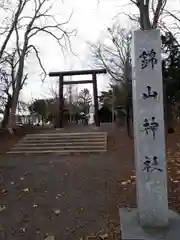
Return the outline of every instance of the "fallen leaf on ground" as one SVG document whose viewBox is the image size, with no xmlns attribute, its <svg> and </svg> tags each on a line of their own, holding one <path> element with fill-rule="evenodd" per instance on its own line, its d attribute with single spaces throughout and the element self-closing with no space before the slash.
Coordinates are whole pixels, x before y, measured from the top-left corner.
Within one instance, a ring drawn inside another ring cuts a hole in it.
<svg viewBox="0 0 180 240">
<path fill-rule="evenodd" d="M 0 205 L 0 212 L 6 209 L 6 206 L 4 205 Z"/>
<path fill-rule="evenodd" d="M 59 199 L 61 196 L 61 194 L 57 194 L 56 199 Z"/>
<path fill-rule="evenodd" d="M 135 176 L 131 176 L 131 179 L 135 179 L 137 177 Z"/>
<path fill-rule="evenodd" d="M 5 195 L 6 193 L 7 195 L 7 190 L 6 189 L 2 189 L 1 192 L 1 194 Z"/>
<path fill-rule="evenodd" d="M 105 234 L 99 235 L 100 239 L 104 240 L 108 238 L 108 234 L 107 233 Z"/>
<path fill-rule="evenodd" d="M 29 192 L 29 188 L 25 188 L 24 190 L 23 188 L 23 192 Z"/>
<path fill-rule="evenodd" d="M 178 183 L 179 181 L 178 180 L 174 180 L 173 183 Z"/>
<path fill-rule="evenodd" d="M 53 236 L 48 236 L 48 237 L 43 240 L 55 240 L 55 237 Z"/>
<path fill-rule="evenodd" d="M 57 209 L 53 211 L 56 215 L 59 215 L 61 211 L 59 210 L 61 209 Z"/>
<path fill-rule="evenodd" d="M 39 235 L 40 234 L 40 230 L 36 230 L 36 234 Z"/>
<path fill-rule="evenodd" d="M 38 206 L 39 205 L 35 204 L 34 203 L 33 208 L 37 208 Z"/>
<path fill-rule="evenodd" d="M 126 185 L 128 182 L 127 181 L 123 181 L 122 180 L 121 185 Z"/>
<path fill-rule="evenodd" d="M 98 240 L 100 239 L 96 236 L 88 236 L 84 239 L 87 240 Z"/>
<path fill-rule="evenodd" d="M 0 231 L 4 231 L 4 229 L 2 225 L 0 225 Z"/>
<path fill-rule="evenodd" d="M 10 184 L 13 185 L 16 183 L 12 181 Z"/>
</svg>

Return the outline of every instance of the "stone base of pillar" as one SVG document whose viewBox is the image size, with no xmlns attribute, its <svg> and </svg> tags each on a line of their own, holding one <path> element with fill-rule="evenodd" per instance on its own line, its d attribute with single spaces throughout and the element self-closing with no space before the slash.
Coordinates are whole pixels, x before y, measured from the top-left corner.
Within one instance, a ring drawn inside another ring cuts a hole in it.
<svg viewBox="0 0 180 240">
<path fill-rule="evenodd" d="M 170 211 L 169 212 L 169 225 L 168 227 L 164 227 L 142 228 L 139 222 L 138 215 L 138 210 L 136 209 L 132 209 L 120 208 L 119 211 L 120 219 L 121 235 L 121 239 L 124 240 L 179 240 L 180 238 L 180 217 L 176 212 Z"/>
</svg>

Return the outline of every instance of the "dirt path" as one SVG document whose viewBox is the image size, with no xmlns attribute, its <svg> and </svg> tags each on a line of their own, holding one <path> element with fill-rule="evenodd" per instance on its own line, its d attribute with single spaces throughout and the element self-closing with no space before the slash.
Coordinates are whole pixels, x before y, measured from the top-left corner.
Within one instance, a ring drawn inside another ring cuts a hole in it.
<svg viewBox="0 0 180 240">
<path fill-rule="evenodd" d="M 55 236 L 55 240 L 78 239 L 91 233 L 98 234 L 100 233 L 117 232 L 116 238 L 111 239 L 119 239 L 119 224 L 118 207 L 121 206 L 131 207 L 135 206 L 135 180 L 133 168 L 133 142 L 127 137 L 126 132 L 122 129 L 109 129 L 109 149 L 108 153 L 88 155 L 65 156 L 67 157 L 49 155 L 41 156 L 19 156 L 15 157 L 6 155 L 0 155 L 0 239 L 3 240 L 40 240 L 44 239 L 47 234 Z M 179 134 L 170 137 L 168 141 L 168 157 L 169 179 L 169 198 L 170 206 L 179 210 L 179 196 L 180 190 L 178 170 L 179 158 L 178 151 L 179 153 Z"/>
</svg>

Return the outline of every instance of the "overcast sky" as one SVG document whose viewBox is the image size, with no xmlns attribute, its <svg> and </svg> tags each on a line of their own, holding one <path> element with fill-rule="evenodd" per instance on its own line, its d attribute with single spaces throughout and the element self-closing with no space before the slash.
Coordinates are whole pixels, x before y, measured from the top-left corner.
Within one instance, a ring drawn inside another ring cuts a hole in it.
<svg viewBox="0 0 180 240">
<path fill-rule="evenodd" d="M 67 25 L 69 29 L 77 29 L 76 37 L 72 37 L 71 41 L 72 45 L 72 49 L 76 56 L 74 56 L 70 53 L 66 53 L 66 59 L 61 53 L 61 51 L 58 46 L 54 41 L 49 38 L 38 38 L 38 45 L 41 52 L 41 56 L 45 67 L 47 72 L 52 71 L 60 71 L 74 69 L 85 69 L 89 68 L 90 56 L 89 47 L 87 42 L 96 42 L 106 31 L 107 27 L 111 27 L 112 23 L 115 21 L 115 17 L 119 13 L 124 11 L 129 12 L 132 7 L 129 0 L 100 0 L 98 4 L 98 0 L 64 0 L 63 8 L 60 13 L 67 18 L 73 10 L 73 14 L 70 23 Z M 30 73 L 29 78 L 28 84 L 25 86 L 21 95 L 21 99 L 28 101 L 34 98 L 42 97 L 46 97 L 50 94 L 50 90 L 49 90 L 56 81 L 56 79 L 47 77 L 43 85 L 40 79 L 39 74 L 39 70 L 34 63 L 33 59 L 30 59 L 28 68 Z M 105 88 L 107 88 L 109 81 L 108 77 L 104 76 L 98 76 L 98 87 L 99 91 Z M 128 25 L 128 21 L 126 16 L 122 14 L 119 18 L 120 24 L 122 21 L 122 26 Z M 79 85 L 79 89 L 83 87 L 88 87 L 92 93 L 92 85 Z M 88 79 L 88 76 L 82 76 L 83 80 L 84 78 Z M 58 4 L 55 4 L 55 8 L 57 9 Z M 73 77 L 73 79 L 80 78 L 79 77 Z M 134 11 L 136 9 L 133 7 Z"/>
<path fill-rule="evenodd" d="M 87 41 L 92 42 L 96 42 L 101 37 L 102 37 L 107 28 L 110 27 L 115 20 L 115 16 L 119 15 L 118 20 L 122 27 L 129 27 L 130 22 L 128 20 L 127 16 L 124 15 L 123 12 L 129 13 L 136 12 L 136 7 L 130 4 L 130 0 L 98 0 L 87 0 L 64 0 L 64 6 L 58 11 L 60 0 L 55 0 L 54 11 L 66 18 L 67 18 L 73 10 L 73 14 L 71 20 L 67 27 L 70 29 L 77 29 L 77 35 L 71 39 L 72 47 L 73 51 L 77 57 L 67 53 L 65 59 L 63 56 L 57 44 L 49 38 L 38 38 L 38 45 L 41 52 L 41 56 L 43 60 L 43 63 L 47 71 L 57 71 L 81 69 L 89 68 L 90 57 L 89 48 Z M 48 97 L 50 93 L 50 88 L 55 85 L 56 79 L 47 77 L 44 83 L 40 82 L 39 70 L 34 63 L 33 59 L 31 59 L 28 69 L 30 68 L 29 80 L 27 85 L 25 86 L 21 95 L 21 99 L 29 101 L 33 98 L 37 98 Z M 99 91 L 105 88 L 107 88 L 109 80 L 106 76 L 98 77 L 98 85 Z M 179 4 L 179 0 L 169 0 L 170 5 L 172 8 L 178 4 Z M 92 85 L 87 87 L 92 91 Z M 76 77 L 72 79 L 78 79 Z"/>
</svg>

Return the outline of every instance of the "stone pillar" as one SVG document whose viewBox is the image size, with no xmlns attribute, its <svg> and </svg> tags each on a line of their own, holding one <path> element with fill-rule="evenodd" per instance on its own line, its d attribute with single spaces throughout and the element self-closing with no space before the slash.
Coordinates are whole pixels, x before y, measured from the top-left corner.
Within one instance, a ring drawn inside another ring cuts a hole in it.
<svg viewBox="0 0 180 240">
<path fill-rule="evenodd" d="M 146 227 L 163 227 L 168 225 L 168 208 L 167 191 L 166 166 L 164 128 L 163 98 L 162 83 L 161 47 L 160 31 L 156 30 L 142 31 L 138 30 L 133 32 L 132 43 L 132 75 L 133 97 L 133 109 L 135 156 L 137 195 L 138 214 L 141 226 Z"/>
</svg>

